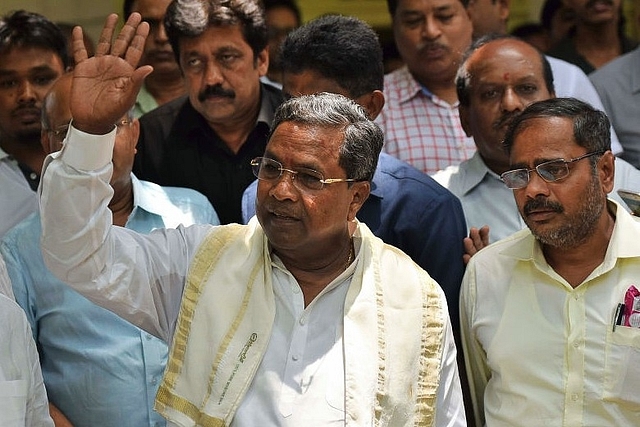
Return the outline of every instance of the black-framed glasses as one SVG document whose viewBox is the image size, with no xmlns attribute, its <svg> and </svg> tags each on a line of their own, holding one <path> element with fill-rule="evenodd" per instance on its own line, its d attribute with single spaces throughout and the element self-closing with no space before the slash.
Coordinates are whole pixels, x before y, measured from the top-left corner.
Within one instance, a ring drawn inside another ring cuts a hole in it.
<svg viewBox="0 0 640 427">
<path fill-rule="evenodd" d="M 530 173 L 535 171 L 543 180 L 549 183 L 555 182 L 564 179 L 569 175 L 570 171 L 569 165 L 580 160 L 597 155 L 602 155 L 606 151 L 598 151 L 596 152 L 591 152 L 569 160 L 561 159 L 555 159 L 539 164 L 532 169 L 524 168 L 515 169 L 504 172 L 501 176 L 502 181 L 511 189 L 521 189 L 528 185 L 530 178 Z"/>
<path fill-rule="evenodd" d="M 251 160 L 251 165 L 253 173 L 259 180 L 272 181 L 278 180 L 284 171 L 289 172 L 293 183 L 300 190 L 322 190 L 326 184 L 331 184 L 341 182 L 356 182 L 361 180 L 353 179 L 331 178 L 326 178 L 318 171 L 308 168 L 300 168 L 290 169 L 284 168 L 280 162 L 266 157 L 258 157 Z"/>
</svg>

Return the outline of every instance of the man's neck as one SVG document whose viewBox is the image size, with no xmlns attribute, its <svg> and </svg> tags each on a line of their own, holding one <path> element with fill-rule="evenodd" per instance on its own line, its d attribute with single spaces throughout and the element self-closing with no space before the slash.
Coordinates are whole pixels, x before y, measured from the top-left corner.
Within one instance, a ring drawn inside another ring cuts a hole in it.
<svg viewBox="0 0 640 427">
<path fill-rule="evenodd" d="M 610 61 L 621 55 L 622 49 L 620 35 L 616 24 L 612 22 L 599 25 L 588 26 L 584 25 L 577 26 L 575 34 L 573 38 L 573 42 L 577 52 L 596 68 L 598 68 Z"/>
<path fill-rule="evenodd" d="M 21 164 L 25 165 L 39 176 L 41 175 L 42 167 L 46 155 L 39 141 L 35 141 L 31 143 L 27 143 L 13 140 L 3 139 L 0 142 L 0 148 L 8 154 L 15 158 Z"/>
<path fill-rule="evenodd" d="M 117 183 L 113 183 L 112 185 L 114 192 L 113 196 L 108 206 L 112 213 L 113 217 L 113 224 L 123 227 L 125 226 L 131 213 L 132 213 L 134 204 L 133 184 L 130 178 L 128 181 Z"/>
<path fill-rule="evenodd" d="M 454 78 L 454 77 L 449 78 L 446 76 L 436 79 L 427 79 L 414 75 L 414 78 L 424 87 L 430 92 L 439 98 L 452 105 L 458 101 Z"/>
<path fill-rule="evenodd" d="M 221 123 L 208 123 L 211 127 L 233 153 L 237 154 L 248 137 L 255 127 L 261 105 L 259 101 L 256 106 L 241 116 L 233 120 Z"/>
<path fill-rule="evenodd" d="M 595 232 L 590 235 L 586 240 L 575 247 L 569 249 L 553 247 L 547 245 L 543 245 L 543 252 L 548 264 L 574 288 L 578 286 L 590 275 L 593 270 L 603 262 L 613 231 L 615 223 L 615 219 L 611 213 L 607 210 L 602 216 L 599 221 Z"/>
<path fill-rule="evenodd" d="M 150 74 L 145 80 L 145 88 L 154 98 L 158 105 L 162 105 L 186 93 L 184 81 L 179 71 L 175 73 L 167 73 L 159 74 L 155 72 Z"/>
</svg>

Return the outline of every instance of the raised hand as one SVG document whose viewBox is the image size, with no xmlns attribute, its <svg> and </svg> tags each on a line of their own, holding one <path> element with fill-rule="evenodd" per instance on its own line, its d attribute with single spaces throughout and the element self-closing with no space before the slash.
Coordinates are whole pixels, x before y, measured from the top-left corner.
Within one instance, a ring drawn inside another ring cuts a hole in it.
<svg viewBox="0 0 640 427">
<path fill-rule="evenodd" d="M 463 256 L 463 260 L 466 265 L 473 255 L 483 248 L 489 245 L 489 227 L 486 225 L 479 229 L 475 227 L 470 227 L 469 237 L 464 237 L 463 244 L 465 249 L 465 253 Z"/>
<path fill-rule="evenodd" d="M 149 27 L 147 23 L 142 21 L 139 13 L 132 13 L 114 41 L 113 36 L 118 19 L 117 14 L 111 14 L 107 18 L 99 39 L 94 57 L 89 58 L 83 43 L 81 27 L 74 28 L 72 49 L 76 65 L 74 69 L 71 96 L 71 111 L 74 127 L 85 132 L 95 134 L 105 134 L 112 130 L 114 125 L 133 105 L 145 77 L 154 70 L 148 65 L 136 68 L 142 54 Z"/>
</svg>

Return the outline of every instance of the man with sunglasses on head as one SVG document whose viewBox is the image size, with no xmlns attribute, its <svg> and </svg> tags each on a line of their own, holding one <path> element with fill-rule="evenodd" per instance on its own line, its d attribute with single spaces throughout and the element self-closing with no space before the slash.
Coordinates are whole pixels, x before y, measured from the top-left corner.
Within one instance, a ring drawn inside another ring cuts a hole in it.
<svg viewBox="0 0 640 427">
<path fill-rule="evenodd" d="M 461 293 L 461 322 L 464 352 L 474 408 L 476 425 L 499 426 L 637 426 L 640 399 L 636 390 L 640 380 L 640 323 L 640 292 L 637 280 L 640 270 L 640 224 L 617 203 L 606 198 L 614 186 L 614 157 L 610 150 L 610 124 L 605 114 L 574 98 L 555 98 L 531 104 L 511 121 L 504 140 L 510 166 L 500 177 L 513 192 L 518 210 L 528 228 L 489 246 L 472 257 L 467 267 Z"/>
<path fill-rule="evenodd" d="M 93 301 L 172 344 L 164 378 L 157 395 L 155 409 L 176 426 L 213 425 L 253 426 L 408 425 L 465 426 L 455 359 L 455 348 L 444 294 L 435 281 L 402 252 L 376 239 L 365 225 L 356 221 L 356 214 L 368 196 L 383 140 L 383 133 L 358 104 L 338 94 L 309 95 L 291 99 L 277 109 L 264 154 L 251 165 L 258 176 L 256 219 L 245 225 L 179 227 L 143 235 L 111 224 L 106 204 L 111 195 L 108 184 L 115 122 L 135 101 L 135 94 L 151 67 L 136 67 L 148 28 L 135 13 L 130 16 L 113 46 L 103 42 L 92 59 L 77 49 L 72 98 L 72 124 L 62 153 L 47 158 L 42 187 L 42 247 L 45 261 L 53 273 Z M 108 18 L 100 40 L 111 40 L 117 20 L 115 14 Z M 70 213 L 62 209 L 74 200 L 87 200 Z"/>
</svg>

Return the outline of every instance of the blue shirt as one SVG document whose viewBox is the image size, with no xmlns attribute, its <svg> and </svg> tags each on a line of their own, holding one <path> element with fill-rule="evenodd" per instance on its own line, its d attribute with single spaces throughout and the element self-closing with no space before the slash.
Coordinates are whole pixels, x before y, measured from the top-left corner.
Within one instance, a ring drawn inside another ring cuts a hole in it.
<svg viewBox="0 0 640 427">
<path fill-rule="evenodd" d="M 33 214 L 7 233 L 2 242 L 0 249 L 5 259 L 17 301 L 27 314 L 39 350 L 43 375 L 49 398 L 69 419 L 76 426 L 112 427 L 133 426 L 165 426 L 165 420 L 153 410 L 155 395 L 164 370 L 167 356 L 167 344 L 133 326 L 111 312 L 92 303 L 58 280 L 45 267 L 39 245 L 41 231 L 39 214 Z M 175 227 L 180 224 L 202 223 L 219 224 L 218 217 L 206 197 L 193 190 L 173 187 L 162 187 L 133 178 L 134 208 L 125 227 L 145 233 L 157 228 Z"/>
<path fill-rule="evenodd" d="M 381 153 L 371 186 L 371 194 L 357 214 L 358 219 L 366 224 L 372 232 L 386 243 L 395 246 L 403 251 L 425 270 L 438 282 L 445 292 L 452 323 L 456 332 L 459 323 L 458 316 L 458 299 L 460 287 L 465 268 L 462 257 L 464 252 L 463 239 L 466 235 L 466 225 L 460 201 L 450 192 L 427 175 L 419 171 L 408 164 L 386 153 Z M 245 190 L 242 200 L 243 221 L 247 223 L 250 218 L 255 215 L 257 180 Z"/>
</svg>

